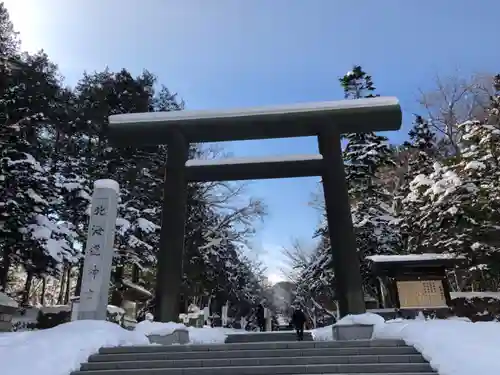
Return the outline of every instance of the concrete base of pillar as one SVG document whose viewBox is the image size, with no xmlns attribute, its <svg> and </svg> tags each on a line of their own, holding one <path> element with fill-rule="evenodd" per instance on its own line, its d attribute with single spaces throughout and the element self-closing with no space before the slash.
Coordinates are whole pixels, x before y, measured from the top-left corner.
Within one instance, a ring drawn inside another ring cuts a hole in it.
<svg viewBox="0 0 500 375">
<path fill-rule="evenodd" d="M 335 325 L 332 327 L 333 333 L 333 339 L 339 341 L 364 340 L 368 340 L 372 339 L 374 327 L 373 325 L 354 324 L 352 325 Z"/>
<path fill-rule="evenodd" d="M 153 344 L 166 345 L 181 344 L 185 344 L 189 343 L 189 331 L 182 329 L 178 329 L 167 335 L 159 335 L 153 334 L 148 336 L 149 341 Z"/>
</svg>

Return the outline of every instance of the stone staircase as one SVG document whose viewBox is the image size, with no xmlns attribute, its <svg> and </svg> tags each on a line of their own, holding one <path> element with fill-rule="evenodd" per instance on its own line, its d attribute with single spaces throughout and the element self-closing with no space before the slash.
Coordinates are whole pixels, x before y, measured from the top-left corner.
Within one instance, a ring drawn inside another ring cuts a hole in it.
<svg viewBox="0 0 500 375">
<path fill-rule="evenodd" d="M 184 345 L 102 348 L 99 353 L 90 357 L 88 363 L 83 364 L 80 371 L 75 371 L 71 375 L 220 375 L 335 374 L 366 375 L 370 374 L 387 375 L 428 375 L 435 374 L 429 365 L 414 348 L 406 346 L 402 341 L 388 340 L 359 341 L 334 341 L 316 342 L 312 341 L 292 342 L 259 342 L 231 343 L 211 345 Z M 242 338 L 227 338 L 230 340 L 242 340 Z"/>
<path fill-rule="evenodd" d="M 248 333 L 232 334 L 228 336 L 225 342 L 228 343 L 240 343 L 263 342 L 293 342 L 297 341 L 295 331 L 274 331 L 270 332 L 260 332 Z M 304 336 L 303 341 L 313 341 L 312 333 L 308 332 L 304 332 Z"/>
</svg>

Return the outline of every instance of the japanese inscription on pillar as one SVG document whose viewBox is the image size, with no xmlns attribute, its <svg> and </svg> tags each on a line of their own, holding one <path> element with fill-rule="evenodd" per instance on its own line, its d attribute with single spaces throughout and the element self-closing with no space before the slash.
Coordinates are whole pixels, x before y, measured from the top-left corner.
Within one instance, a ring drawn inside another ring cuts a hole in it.
<svg viewBox="0 0 500 375">
<path fill-rule="evenodd" d="M 94 186 L 94 193 L 92 199 L 87 241 L 85 249 L 85 255 L 80 296 L 78 319 L 86 319 L 105 320 L 108 301 L 109 285 L 110 280 L 113 255 L 115 229 L 117 212 L 118 185 L 115 181 L 109 180 L 97 180 Z"/>
</svg>

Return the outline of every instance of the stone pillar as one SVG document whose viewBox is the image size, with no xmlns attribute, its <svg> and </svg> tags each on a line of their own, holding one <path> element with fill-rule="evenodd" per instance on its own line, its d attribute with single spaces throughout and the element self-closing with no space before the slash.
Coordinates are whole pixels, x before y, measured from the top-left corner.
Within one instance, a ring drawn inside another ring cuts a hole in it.
<svg viewBox="0 0 500 375">
<path fill-rule="evenodd" d="M 228 309 L 229 307 L 227 301 L 226 304 L 222 306 L 221 317 L 221 321 L 222 327 L 225 327 L 228 323 Z"/>
<path fill-rule="evenodd" d="M 271 332 L 272 330 L 272 316 L 271 311 L 267 308 L 265 308 L 265 331 L 267 332 Z"/>
<path fill-rule="evenodd" d="M 209 306 L 207 306 L 203 308 L 204 324 L 210 325 L 210 310 Z"/>
<path fill-rule="evenodd" d="M 324 168 L 322 176 L 327 220 L 332 252 L 336 286 L 336 295 L 338 300 L 340 317 L 350 314 L 360 314 L 366 312 L 362 287 L 362 280 L 360 272 L 360 263 L 356 248 L 356 243 L 353 229 L 348 192 L 345 175 L 340 139 L 340 135 L 334 131 L 326 131 L 318 136 L 319 150 L 323 157 Z"/>
<path fill-rule="evenodd" d="M 113 180 L 99 180 L 94 183 L 94 191 L 92 199 L 87 241 L 86 243 L 80 297 L 78 308 L 78 319 L 106 320 L 110 279 L 114 248 L 114 243 L 119 187 L 117 182 Z"/>
<path fill-rule="evenodd" d="M 163 322 L 177 321 L 179 314 L 179 296 L 183 273 L 183 256 L 186 213 L 187 183 L 185 176 L 185 164 L 188 158 L 189 148 L 189 143 L 180 132 L 175 132 L 168 143 L 166 167 L 164 185 L 160 243 L 160 248 L 158 252 L 158 258 L 155 297 L 156 301 L 155 312 L 155 320 Z"/>
</svg>

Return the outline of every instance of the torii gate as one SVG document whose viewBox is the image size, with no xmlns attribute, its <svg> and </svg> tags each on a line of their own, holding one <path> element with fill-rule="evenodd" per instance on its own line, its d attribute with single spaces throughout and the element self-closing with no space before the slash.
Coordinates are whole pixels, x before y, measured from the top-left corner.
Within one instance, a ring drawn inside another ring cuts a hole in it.
<svg viewBox="0 0 500 375">
<path fill-rule="evenodd" d="M 166 163 L 160 248 L 158 254 L 155 319 L 159 321 L 176 321 L 178 317 L 178 301 L 183 272 L 183 255 L 186 212 L 186 194 L 188 182 L 200 182 L 234 180 L 243 180 L 322 176 L 328 225 L 332 251 L 340 315 L 365 313 L 365 307 L 359 259 L 357 254 L 340 141 L 341 134 L 397 130 L 401 128 L 402 114 L 398 100 L 393 97 L 378 97 L 374 98 L 336 101 L 222 111 L 177 111 L 113 115 L 109 117 L 109 139 L 115 146 L 137 146 L 166 144 L 168 155 Z M 188 160 L 189 143 L 249 140 L 300 137 L 317 135 L 320 154 L 296 157 L 291 156 L 256 159 L 227 159 L 215 161 Z"/>
</svg>

